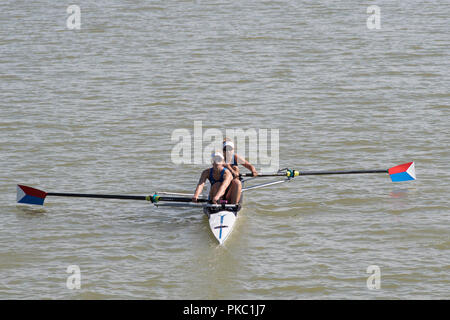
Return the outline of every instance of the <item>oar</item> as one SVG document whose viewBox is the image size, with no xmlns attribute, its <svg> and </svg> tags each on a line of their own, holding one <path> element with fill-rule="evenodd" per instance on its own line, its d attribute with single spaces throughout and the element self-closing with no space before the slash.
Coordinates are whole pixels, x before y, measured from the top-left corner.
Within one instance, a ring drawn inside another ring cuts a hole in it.
<svg viewBox="0 0 450 320">
<path fill-rule="evenodd" d="M 47 196 L 72 197 L 94 198 L 132 200 L 145 200 L 154 203 L 158 203 L 159 201 L 174 202 L 192 202 L 192 198 L 186 197 L 160 196 L 156 194 L 147 196 L 125 195 L 101 194 L 66 193 L 48 192 L 22 185 L 17 185 L 17 202 L 28 204 L 43 205 L 44 201 Z M 362 170 L 340 171 L 310 171 L 302 172 L 295 170 L 285 169 L 279 170 L 279 172 L 272 174 L 262 174 L 256 177 L 284 176 L 289 179 L 297 176 L 314 175 L 350 174 L 384 173 L 388 173 L 393 181 L 397 182 L 399 181 L 416 180 L 414 162 L 410 162 L 384 170 Z M 207 199 L 198 199 L 198 202 L 207 202 Z M 240 176 L 252 176 L 252 174 L 244 174 Z M 279 183 L 277 181 L 271 184 Z"/>
<path fill-rule="evenodd" d="M 263 177 L 284 176 L 288 178 L 291 178 L 299 176 L 318 175 L 326 175 L 349 174 L 378 174 L 380 173 L 389 174 L 393 182 L 396 182 L 412 180 L 416 180 L 415 169 L 414 162 L 411 162 L 403 164 L 387 169 L 356 170 L 338 171 L 301 171 L 288 169 L 288 168 L 279 170 L 277 173 L 261 174 L 256 177 Z M 249 177 L 254 176 L 250 173 L 243 174 L 240 176 Z"/>
<path fill-rule="evenodd" d="M 144 196 L 128 195 L 100 194 L 67 193 L 46 192 L 44 191 L 27 186 L 21 185 L 17 185 L 17 202 L 27 204 L 43 205 L 44 201 L 47 196 L 70 197 L 94 198 L 109 199 L 132 200 L 142 200 L 149 201 L 153 203 L 156 203 L 160 201 L 181 202 L 191 202 L 193 198 L 183 197 L 177 197 L 153 195 Z M 207 199 L 198 199 L 198 202 L 207 202 Z"/>
</svg>

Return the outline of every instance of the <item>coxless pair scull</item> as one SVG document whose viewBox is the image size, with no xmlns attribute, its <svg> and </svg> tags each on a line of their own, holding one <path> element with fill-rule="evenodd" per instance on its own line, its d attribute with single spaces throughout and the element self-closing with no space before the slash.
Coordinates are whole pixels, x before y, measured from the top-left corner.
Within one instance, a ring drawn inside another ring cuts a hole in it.
<svg viewBox="0 0 450 320">
<path fill-rule="evenodd" d="M 401 181 L 416 180 L 414 162 L 410 162 L 387 169 L 335 171 L 302 171 L 287 169 L 280 169 L 277 173 L 265 174 L 239 174 L 243 184 L 250 179 L 270 177 L 277 177 L 277 180 L 267 182 L 250 186 L 242 186 L 240 201 L 234 204 L 218 200 L 214 203 L 207 198 L 198 196 L 196 201 L 192 201 L 193 195 L 191 194 L 170 193 L 162 192 L 151 195 L 144 196 L 101 194 L 63 193 L 47 192 L 26 186 L 22 185 L 17 185 L 17 203 L 43 205 L 46 196 L 74 197 L 133 200 L 143 200 L 148 201 L 159 207 L 167 206 L 178 207 L 189 207 L 202 208 L 204 212 L 208 217 L 210 228 L 216 239 L 221 244 L 225 241 L 231 232 L 235 223 L 238 213 L 242 206 L 242 193 L 251 190 L 283 183 L 291 181 L 295 177 L 319 175 L 371 174 L 389 174 L 392 181 L 397 182 Z"/>
</svg>

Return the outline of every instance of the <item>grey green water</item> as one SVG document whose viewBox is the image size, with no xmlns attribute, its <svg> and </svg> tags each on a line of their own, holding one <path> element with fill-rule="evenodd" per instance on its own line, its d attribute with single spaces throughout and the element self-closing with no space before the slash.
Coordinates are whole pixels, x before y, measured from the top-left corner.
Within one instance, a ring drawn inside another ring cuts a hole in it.
<svg viewBox="0 0 450 320">
<path fill-rule="evenodd" d="M 68 3 L 52 1 L 1 1 L 0 10 L 0 299 L 450 299 L 449 172 L 450 4 L 444 1 L 376 1 L 381 10 L 380 29 L 367 29 L 369 2 L 353 1 L 73 1 L 81 8 L 81 30 L 69 30 L 66 25 Z M 224 247 L 218 247 L 209 231 L 206 217 L 198 210 L 159 209 L 143 202 L 60 198 L 49 198 L 43 208 L 16 205 L 15 185 L 21 183 L 49 191 L 133 194 L 148 194 L 158 191 L 193 192 L 203 165 L 171 163 L 172 134 L 177 128 L 193 131 L 194 121 L 202 121 L 203 130 L 234 128 L 279 130 L 279 166 L 307 170 L 336 169 L 380 169 L 415 160 L 418 181 L 394 184 L 385 175 L 303 177 L 289 183 L 248 193 L 235 229 Z M 69 265 L 78 265 L 81 271 L 81 289 L 66 288 Z M 380 289 L 368 290 L 368 266 L 377 265 L 381 272 Z"/>
</svg>

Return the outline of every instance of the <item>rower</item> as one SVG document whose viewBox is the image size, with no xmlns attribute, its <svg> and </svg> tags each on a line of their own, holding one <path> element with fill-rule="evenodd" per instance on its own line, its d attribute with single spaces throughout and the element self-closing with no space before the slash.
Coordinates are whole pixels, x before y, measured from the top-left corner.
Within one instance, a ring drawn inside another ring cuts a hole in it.
<svg viewBox="0 0 450 320">
<path fill-rule="evenodd" d="M 220 199 L 225 199 L 230 204 L 235 204 L 235 202 L 230 202 L 231 199 L 227 197 L 227 189 L 232 186 L 229 185 L 233 179 L 233 177 L 230 171 L 224 167 L 224 157 L 221 151 L 216 151 L 212 153 L 212 162 L 213 166 L 203 171 L 201 175 L 192 200 L 193 202 L 197 202 L 198 198 L 202 191 L 204 187 L 206 180 L 209 180 L 211 185 L 209 196 L 210 201 L 213 203 L 218 203 Z"/>
<path fill-rule="evenodd" d="M 232 203 L 238 203 L 240 199 L 241 195 L 242 185 L 240 178 L 240 174 L 239 170 L 238 165 L 241 164 L 250 171 L 251 171 L 253 176 L 257 176 L 258 174 L 255 167 L 245 159 L 234 152 L 234 143 L 229 138 L 225 138 L 223 142 L 223 152 L 225 155 L 225 167 L 230 171 L 233 176 L 232 182 L 230 183 L 230 187 L 227 193 L 227 198 L 229 198 Z"/>
</svg>

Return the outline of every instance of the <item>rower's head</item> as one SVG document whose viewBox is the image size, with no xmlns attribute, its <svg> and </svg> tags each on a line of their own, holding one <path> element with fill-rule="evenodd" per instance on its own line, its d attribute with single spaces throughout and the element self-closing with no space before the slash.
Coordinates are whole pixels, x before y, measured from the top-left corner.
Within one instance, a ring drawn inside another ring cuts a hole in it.
<svg viewBox="0 0 450 320">
<path fill-rule="evenodd" d="M 224 158 L 223 153 L 219 150 L 215 150 L 217 151 L 213 151 L 211 155 L 211 160 L 213 165 L 223 165 L 224 161 Z"/>
<path fill-rule="evenodd" d="M 227 138 L 225 138 L 223 142 L 223 150 L 224 154 L 226 152 L 233 152 L 234 150 L 234 144 L 232 140 Z"/>
<path fill-rule="evenodd" d="M 223 152 L 225 156 L 226 163 L 231 163 L 231 160 L 234 154 L 234 144 L 232 140 L 228 138 L 225 138 L 223 142 Z"/>
</svg>

